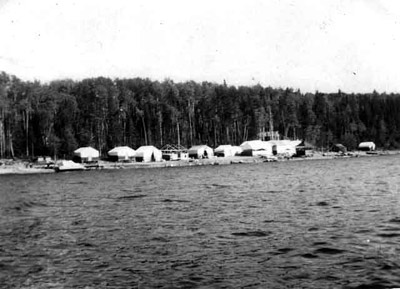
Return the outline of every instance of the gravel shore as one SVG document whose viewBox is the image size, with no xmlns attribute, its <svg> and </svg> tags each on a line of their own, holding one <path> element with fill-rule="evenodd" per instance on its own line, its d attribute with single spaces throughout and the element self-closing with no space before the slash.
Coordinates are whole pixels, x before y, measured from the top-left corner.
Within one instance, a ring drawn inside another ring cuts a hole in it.
<svg viewBox="0 0 400 289">
<path fill-rule="evenodd" d="M 122 169 L 145 168 L 179 167 L 184 166 L 213 165 L 223 165 L 247 163 L 257 163 L 273 161 L 293 161 L 308 160 L 331 159 L 347 157 L 367 157 L 387 155 L 393 155 L 400 154 L 400 150 L 393 150 L 389 151 L 375 151 L 370 153 L 364 152 L 352 152 L 343 155 L 336 153 L 326 153 L 316 152 L 311 156 L 306 157 L 284 158 L 265 158 L 257 156 L 249 157 L 249 156 L 217 157 L 206 159 L 201 159 L 178 161 L 167 161 L 146 163 L 136 162 L 127 163 L 123 162 L 117 162 L 99 161 L 98 166 L 93 167 L 90 169 Z M 0 160 L 0 175 L 7 174 L 23 174 L 46 173 L 55 173 L 54 169 L 36 165 L 25 161 Z"/>
</svg>

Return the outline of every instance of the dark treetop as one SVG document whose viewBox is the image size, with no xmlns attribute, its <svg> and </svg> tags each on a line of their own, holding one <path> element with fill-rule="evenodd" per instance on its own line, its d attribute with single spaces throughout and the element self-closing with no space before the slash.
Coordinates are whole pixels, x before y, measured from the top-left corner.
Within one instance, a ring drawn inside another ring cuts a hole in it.
<svg viewBox="0 0 400 289">
<path fill-rule="evenodd" d="M 398 94 L 381 94 L 374 92 L 367 94 L 348 94 L 341 92 L 327 94 L 318 92 L 305 94 L 291 89 L 264 87 L 259 85 L 237 87 L 207 82 L 198 83 L 194 82 L 176 83 L 168 79 L 162 82 L 139 78 L 126 79 L 94 78 L 79 81 L 59 80 L 46 84 L 38 82 L 27 82 L 2 72 L 0 76 L 0 158 L 9 157 L 28 157 L 42 155 L 69 157 L 75 149 L 81 146 L 93 146 L 103 154 L 117 145 L 127 145 L 135 148 L 146 144 L 160 147 L 168 143 L 180 143 L 185 146 L 200 144 L 207 144 L 213 147 L 223 144 L 237 145 L 246 140 L 257 139 L 260 131 L 276 130 L 285 137 L 303 139 L 317 146 L 327 148 L 336 143 L 341 143 L 351 149 L 356 148 L 360 141 L 374 141 L 379 148 L 400 148 L 400 98 Z"/>
</svg>

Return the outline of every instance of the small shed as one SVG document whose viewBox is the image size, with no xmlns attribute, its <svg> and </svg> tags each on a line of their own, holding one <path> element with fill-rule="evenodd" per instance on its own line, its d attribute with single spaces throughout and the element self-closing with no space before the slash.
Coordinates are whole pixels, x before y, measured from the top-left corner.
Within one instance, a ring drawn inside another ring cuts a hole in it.
<svg viewBox="0 0 400 289">
<path fill-rule="evenodd" d="M 91 162 L 98 161 L 100 156 L 100 155 L 99 151 L 91 147 L 81 147 L 74 151 L 74 161 L 80 163 L 87 162 Z"/>
<path fill-rule="evenodd" d="M 209 158 L 215 155 L 212 148 L 206 145 L 196 145 L 198 146 L 193 146 L 188 150 L 189 156 L 189 158 L 194 158 L 198 159 L 205 158 Z"/>
<path fill-rule="evenodd" d="M 314 155 L 313 154 L 313 150 L 316 148 L 312 144 L 303 140 L 301 143 L 296 146 L 296 156 L 299 157 L 306 157 Z"/>
<path fill-rule="evenodd" d="M 162 151 L 153 146 L 142 146 L 138 148 L 135 153 L 135 160 L 138 162 L 158 162 L 162 160 Z"/>
<path fill-rule="evenodd" d="M 334 144 L 331 149 L 334 152 L 340 152 L 344 154 L 347 153 L 347 149 L 344 145 L 340 144 Z"/>
<path fill-rule="evenodd" d="M 165 160 L 185 160 L 189 159 L 189 156 L 187 148 L 186 148 L 181 145 L 176 145 L 168 144 L 161 148 L 162 154 L 162 158 Z"/>
<path fill-rule="evenodd" d="M 250 141 L 247 141 L 242 143 L 240 146 L 242 149 L 242 155 L 247 156 L 272 156 L 273 152 L 272 151 L 272 145 L 269 143 L 264 141 L 258 140 L 254 140 Z"/>
<path fill-rule="evenodd" d="M 359 150 L 364 151 L 374 151 L 376 148 L 375 144 L 372 142 L 361 142 L 358 147 Z"/>
<path fill-rule="evenodd" d="M 118 146 L 109 151 L 108 154 L 111 161 L 130 161 L 134 159 L 135 155 L 135 150 L 127 146 Z"/>
</svg>

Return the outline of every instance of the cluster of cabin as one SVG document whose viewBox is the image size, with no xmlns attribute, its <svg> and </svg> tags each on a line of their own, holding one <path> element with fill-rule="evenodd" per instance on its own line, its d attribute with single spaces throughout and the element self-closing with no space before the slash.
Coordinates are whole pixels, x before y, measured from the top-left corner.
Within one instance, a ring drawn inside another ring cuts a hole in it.
<svg viewBox="0 0 400 289">
<path fill-rule="evenodd" d="M 164 160 L 168 161 L 177 160 L 202 159 L 206 158 L 219 157 L 244 156 L 259 156 L 264 157 L 281 156 L 288 157 L 299 156 L 299 157 L 311 155 L 314 149 L 313 146 L 303 141 L 295 140 L 271 140 L 269 141 L 256 140 L 246 141 L 239 146 L 225 145 L 221 145 L 214 149 L 206 145 L 195 145 L 188 149 L 179 145 L 167 145 L 160 149 L 150 145 L 146 146 L 142 146 L 135 150 L 127 146 L 118 146 L 107 152 L 109 161 L 122 162 L 158 162 Z M 82 147 L 74 151 L 74 162 L 86 163 L 95 162 L 100 159 L 100 155 L 99 151 L 91 147 Z M 375 144 L 372 142 L 364 142 L 359 145 L 359 150 L 371 151 L 375 150 Z M 335 144 L 330 150 L 345 153 L 347 152 L 346 147 L 340 144 Z"/>
</svg>

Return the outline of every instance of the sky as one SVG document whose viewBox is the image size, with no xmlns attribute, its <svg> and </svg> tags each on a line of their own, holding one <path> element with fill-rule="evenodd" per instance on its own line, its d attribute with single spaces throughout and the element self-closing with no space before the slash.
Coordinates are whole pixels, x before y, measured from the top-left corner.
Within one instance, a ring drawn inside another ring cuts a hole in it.
<svg viewBox="0 0 400 289">
<path fill-rule="evenodd" d="M 168 78 L 176 82 L 192 80 L 221 83 L 225 80 L 228 85 L 257 85 L 299 89 L 303 92 L 336 92 L 340 89 L 344 92 L 367 93 L 375 90 L 379 92 L 400 92 L 400 1 L 396 0 L 267 0 L 83 0 L 0 0 L 0 70 L 26 80 L 38 80 L 42 82 L 67 78 L 78 80 L 91 77 L 131 78 L 138 77 L 161 81 Z"/>
</svg>

